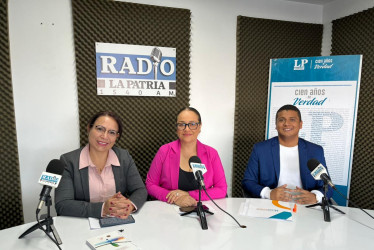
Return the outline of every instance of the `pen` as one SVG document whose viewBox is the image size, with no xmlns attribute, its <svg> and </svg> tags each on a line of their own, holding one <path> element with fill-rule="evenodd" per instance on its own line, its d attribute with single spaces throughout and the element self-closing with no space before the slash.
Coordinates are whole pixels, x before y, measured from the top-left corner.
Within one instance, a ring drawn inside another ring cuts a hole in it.
<svg viewBox="0 0 374 250">
<path fill-rule="evenodd" d="M 295 213 L 297 212 L 297 205 L 295 203 L 292 211 Z"/>
</svg>

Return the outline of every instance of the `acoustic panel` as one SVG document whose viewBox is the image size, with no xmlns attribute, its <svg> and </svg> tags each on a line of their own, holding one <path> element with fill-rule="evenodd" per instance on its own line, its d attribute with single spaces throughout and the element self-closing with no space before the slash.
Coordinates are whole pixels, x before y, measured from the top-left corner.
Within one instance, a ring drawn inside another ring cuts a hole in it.
<svg viewBox="0 0 374 250">
<path fill-rule="evenodd" d="M 277 58 L 320 56 L 322 39 L 323 26 L 319 24 L 313 24 L 273 20 L 255 18 L 238 16 L 237 21 L 237 61 L 236 84 L 235 120 L 234 131 L 233 176 L 233 186 L 232 197 L 238 197 L 243 196 L 241 182 L 254 144 L 264 140 L 265 136 L 268 89 L 270 59 Z"/>
<path fill-rule="evenodd" d="M 349 198 L 362 208 L 374 209 L 373 187 L 374 185 L 374 156 L 373 152 L 374 146 L 374 132 L 373 128 L 374 120 L 374 48 L 374 8 L 373 8 L 339 19 L 333 21 L 332 30 L 332 55 L 344 55 L 359 54 L 363 55 L 361 78 L 355 138 L 351 176 L 350 193 Z M 349 206 L 353 206 L 350 202 Z"/>
<path fill-rule="evenodd" d="M 175 125 L 177 111 L 184 107 L 189 106 L 190 54 L 190 23 L 191 15 L 189 10 L 105 0 L 72 0 L 78 93 L 80 132 L 80 142 L 81 146 L 88 143 L 86 126 L 88 119 L 95 113 L 102 110 L 111 110 L 115 112 L 122 118 L 124 125 L 124 132 L 120 141 L 115 144 L 120 147 L 127 149 L 133 158 L 144 181 L 154 155 L 160 146 L 177 139 Z M 95 42 L 123 44 L 145 45 L 176 48 L 177 66 L 177 97 L 146 97 L 124 96 L 98 96 L 96 86 Z"/>
<path fill-rule="evenodd" d="M 1 161 L 0 170 L 0 230 L 22 224 L 24 223 L 22 201 L 19 164 L 15 120 L 13 93 L 11 77 L 11 71 L 9 47 L 8 18 L 8 5 L 6 0 L 1 0 L 0 3 L 0 113 L 1 111 L 0 119 L 1 125 L 7 129 L 6 134 L 3 130 L 1 138 L 0 163 Z"/>
</svg>

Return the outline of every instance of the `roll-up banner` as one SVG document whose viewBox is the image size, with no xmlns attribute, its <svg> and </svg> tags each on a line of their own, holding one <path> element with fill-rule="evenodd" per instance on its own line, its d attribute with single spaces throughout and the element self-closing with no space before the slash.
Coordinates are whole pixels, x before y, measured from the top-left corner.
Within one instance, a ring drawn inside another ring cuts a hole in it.
<svg viewBox="0 0 374 250">
<path fill-rule="evenodd" d="M 266 133 L 266 139 L 276 136 L 275 121 L 276 111 L 285 104 L 291 104 L 297 106 L 301 111 L 303 126 L 299 133 L 300 137 L 322 146 L 324 150 L 327 167 L 333 182 L 342 194 L 348 197 L 349 193 L 353 154 L 358 102 L 359 97 L 362 55 L 344 55 L 340 56 L 312 57 L 277 59 L 270 59 L 270 68 Z M 348 205 L 345 199 L 334 193 L 333 199 L 340 205 Z"/>
</svg>

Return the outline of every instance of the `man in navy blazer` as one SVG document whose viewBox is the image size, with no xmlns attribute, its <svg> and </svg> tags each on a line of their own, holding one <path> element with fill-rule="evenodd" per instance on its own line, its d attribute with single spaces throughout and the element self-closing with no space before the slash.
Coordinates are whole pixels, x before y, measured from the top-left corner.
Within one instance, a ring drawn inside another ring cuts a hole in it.
<svg viewBox="0 0 374 250">
<path fill-rule="evenodd" d="M 301 113 L 298 108 L 292 105 L 285 105 L 277 111 L 276 118 L 276 128 L 278 132 L 278 136 L 262 142 L 255 144 L 246 169 L 242 183 L 244 188 L 252 197 L 263 198 L 282 201 L 289 201 L 293 200 L 300 204 L 313 204 L 321 201 L 324 193 L 323 185 L 323 181 L 317 181 L 312 177 L 307 165 L 308 160 L 315 158 L 322 164 L 326 166 L 323 149 L 322 147 L 313 143 L 307 141 L 299 137 L 299 131 L 302 127 Z M 332 196 L 332 189 L 329 187 L 327 194 L 328 198 Z"/>
</svg>

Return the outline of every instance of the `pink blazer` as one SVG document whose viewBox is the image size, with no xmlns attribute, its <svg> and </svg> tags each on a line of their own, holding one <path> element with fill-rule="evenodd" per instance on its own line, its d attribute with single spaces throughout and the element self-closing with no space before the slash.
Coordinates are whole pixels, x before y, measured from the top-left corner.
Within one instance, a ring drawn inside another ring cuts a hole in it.
<svg viewBox="0 0 374 250">
<path fill-rule="evenodd" d="M 163 145 L 158 151 L 153 160 L 146 179 L 146 187 L 149 194 L 161 201 L 167 201 L 166 196 L 170 191 L 178 189 L 180 156 L 181 145 L 179 139 L 170 143 Z M 217 151 L 213 148 L 203 144 L 197 140 L 197 155 L 201 160 L 202 163 L 206 165 L 207 171 L 204 175 L 204 181 L 207 191 L 212 199 L 225 198 L 227 193 L 227 185 L 224 170 Z M 199 197 L 199 190 L 194 190 L 189 192 L 190 196 L 197 200 Z M 203 200 L 210 200 L 203 190 L 201 198 Z"/>
</svg>

